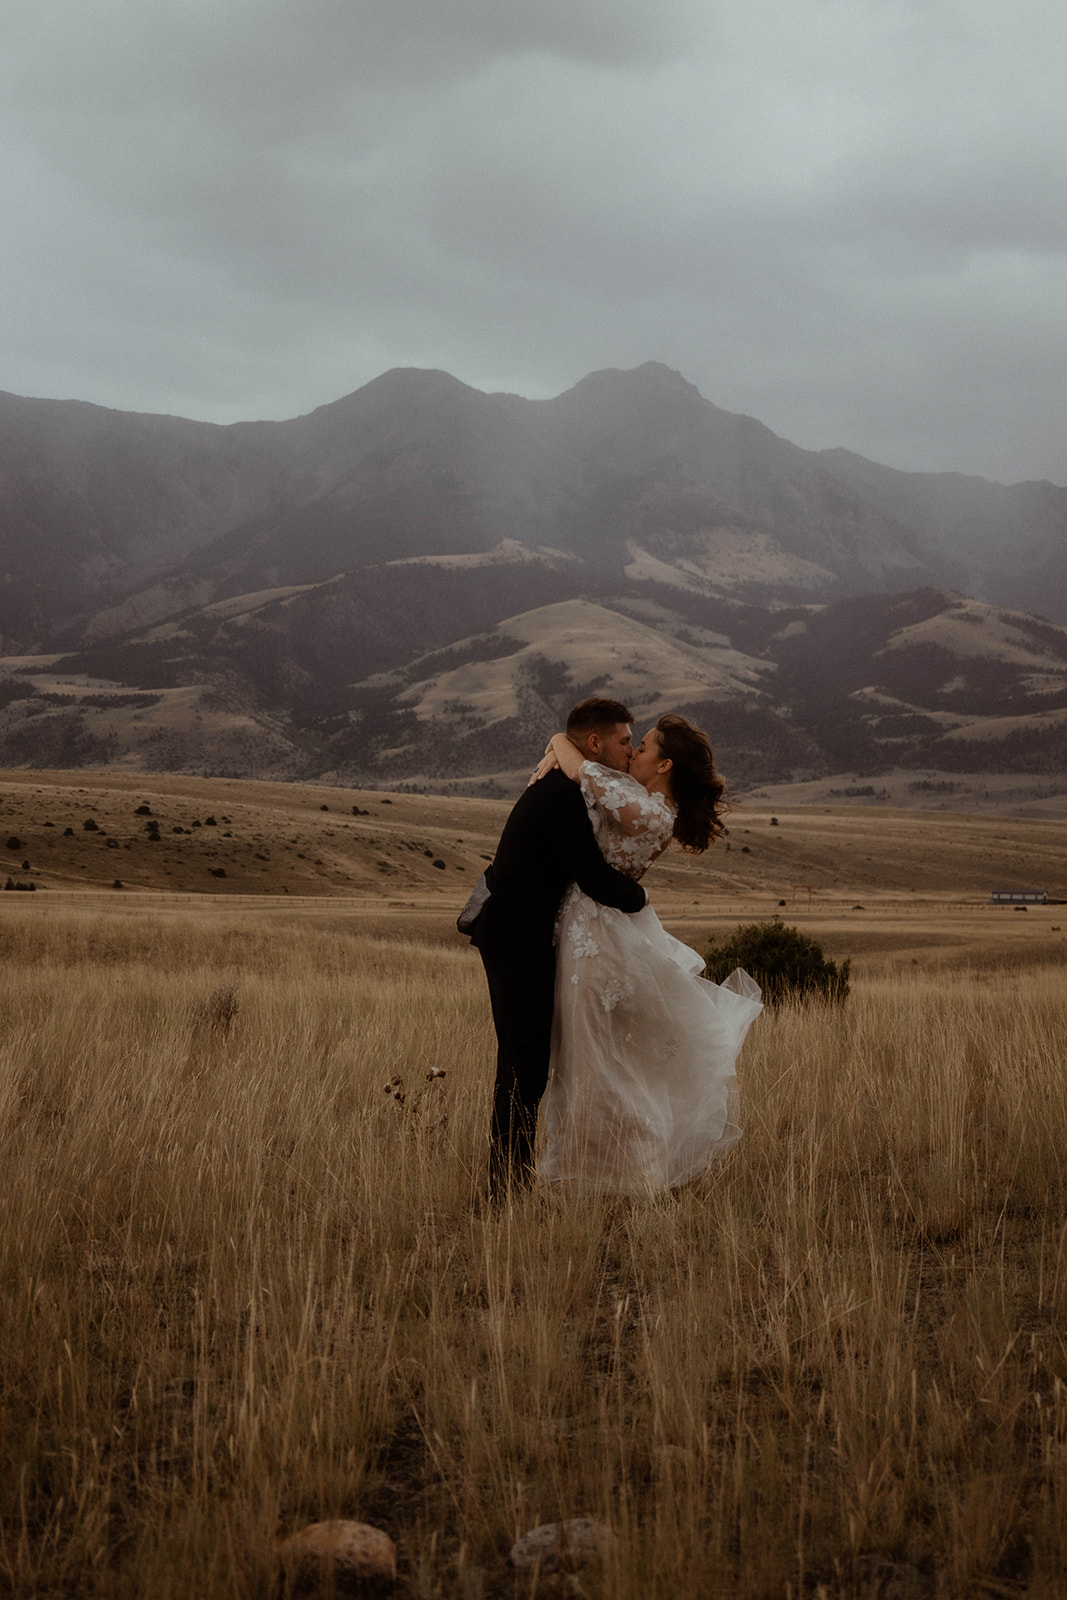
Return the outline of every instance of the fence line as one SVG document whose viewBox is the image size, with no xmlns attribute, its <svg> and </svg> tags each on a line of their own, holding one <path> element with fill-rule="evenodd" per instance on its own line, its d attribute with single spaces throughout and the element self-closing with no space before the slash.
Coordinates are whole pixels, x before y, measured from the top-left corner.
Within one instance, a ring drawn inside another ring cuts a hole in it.
<svg viewBox="0 0 1067 1600">
<path fill-rule="evenodd" d="M 127 891 L 100 889 L 73 890 L 48 888 L 38 890 L 31 895 L 28 891 L 12 891 L 3 895 L 0 906 L 9 901 L 39 905 L 60 902 L 73 903 L 95 901 L 136 905 L 181 903 L 222 907 L 229 905 L 301 905 L 324 906 L 381 904 L 381 897 L 368 895 L 328 896 L 321 895 L 241 894 L 220 895 L 178 891 Z M 417 909 L 416 902 L 385 901 L 387 906 Z"/>
<path fill-rule="evenodd" d="M 101 887 L 88 889 L 44 888 L 31 893 L 24 891 L 0 892 L 0 906 L 13 902 L 35 905 L 91 903 L 134 905 L 196 905 L 224 909 L 228 906 L 313 907 L 375 907 L 379 909 L 450 910 L 452 901 L 431 896 L 407 899 L 368 893 L 343 895 L 255 894 L 152 890 L 113 890 Z M 942 909 L 964 912 L 1002 909 L 977 893 L 971 897 L 923 896 L 871 900 L 881 911 L 906 912 L 928 908 L 932 900 Z M 743 907 L 777 897 L 777 890 L 726 892 L 720 891 L 701 898 L 695 912 L 688 904 L 671 908 L 667 894 L 660 899 L 665 913 L 673 918 L 700 915 L 732 905 Z M 789 909 L 817 914 L 858 908 L 850 895 L 820 896 L 817 890 L 810 904 Z M 1050 907 L 1063 903 L 1048 901 Z"/>
</svg>

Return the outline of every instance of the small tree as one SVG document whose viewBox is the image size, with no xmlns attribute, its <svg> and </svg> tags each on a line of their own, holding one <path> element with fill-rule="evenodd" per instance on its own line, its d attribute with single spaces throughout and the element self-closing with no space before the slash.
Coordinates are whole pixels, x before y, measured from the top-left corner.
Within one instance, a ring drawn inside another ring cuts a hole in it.
<svg viewBox="0 0 1067 1600">
<path fill-rule="evenodd" d="M 815 999 L 830 1004 L 841 1004 L 848 997 L 850 962 L 846 959 L 839 970 L 833 961 L 825 958 L 818 943 L 776 917 L 771 920 L 738 926 L 733 936 L 720 943 L 713 940 L 705 954 L 707 978 L 720 983 L 737 967 L 743 968 L 761 986 L 765 1003 L 774 1007 L 791 996 L 802 1000 Z"/>
</svg>

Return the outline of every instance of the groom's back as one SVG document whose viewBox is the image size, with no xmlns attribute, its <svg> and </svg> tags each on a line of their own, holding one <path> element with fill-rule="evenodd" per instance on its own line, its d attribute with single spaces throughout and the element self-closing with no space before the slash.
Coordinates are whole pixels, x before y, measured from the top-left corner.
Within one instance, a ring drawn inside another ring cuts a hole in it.
<svg viewBox="0 0 1067 1600">
<path fill-rule="evenodd" d="M 572 863 L 575 837 L 585 831 L 596 849 L 579 788 L 557 769 L 526 789 L 511 809 L 487 877 L 492 895 L 480 919 L 473 942 L 479 946 L 541 944 L 551 937 L 553 925 L 563 895 L 574 875 Z"/>
<path fill-rule="evenodd" d="M 606 863 L 597 844 L 580 788 L 556 768 L 524 791 L 514 806 L 505 825 L 493 863 L 486 875 L 492 894 L 476 927 L 472 942 L 484 950 L 495 948 L 519 952 L 551 944 L 556 915 L 567 887 L 576 880 L 593 899 L 627 912 L 639 911 L 646 902 L 641 887 Z"/>
</svg>

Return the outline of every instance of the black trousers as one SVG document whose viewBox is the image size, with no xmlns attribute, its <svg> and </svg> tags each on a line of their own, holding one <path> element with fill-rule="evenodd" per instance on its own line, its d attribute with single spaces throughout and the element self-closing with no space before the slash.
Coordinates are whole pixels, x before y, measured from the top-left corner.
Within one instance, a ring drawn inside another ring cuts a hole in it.
<svg viewBox="0 0 1067 1600">
<path fill-rule="evenodd" d="M 548 1080 L 554 1003 L 555 949 L 550 944 L 534 953 L 479 949 L 486 975 L 498 1044 L 496 1078 L 490 1135 L 489 1188 L 497 1191 L 511 1182 L 529 1183 L 533 1170 L 533 1150 L 538 1107 Z"/>
</svg>

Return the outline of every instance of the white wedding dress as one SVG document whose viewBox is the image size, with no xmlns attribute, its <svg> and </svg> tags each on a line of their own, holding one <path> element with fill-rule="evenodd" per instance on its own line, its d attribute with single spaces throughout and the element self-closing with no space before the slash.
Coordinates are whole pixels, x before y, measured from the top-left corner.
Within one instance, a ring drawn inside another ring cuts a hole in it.
<svg viewBox="0 0 1067 1600">
<path fill-rule="evenodd" d="M 739 969 L 720 987 L 700 977 L 704 963 L 692 950 L 665 931 L 651 905 L 632 915 L 595 903 L 573 884 L 564 897 L 557 923 L 557 964 L 551 1071 L 541 1106 L 543 1141 L 537 1164 L 538 1182 L 592 1192 L 641 1192 L 676 1187 L 696 1178 L 737 1140 L 735 1061 L 750 1025 L 762 1009 L 759 986 Z M 651 794 L 633 778 L 589 761 L 580 768 L 581 787 L 602 852 L 611 865 L 638 879 L 671 839 L 675 811 L 663 795 Z"/>
</svg>

